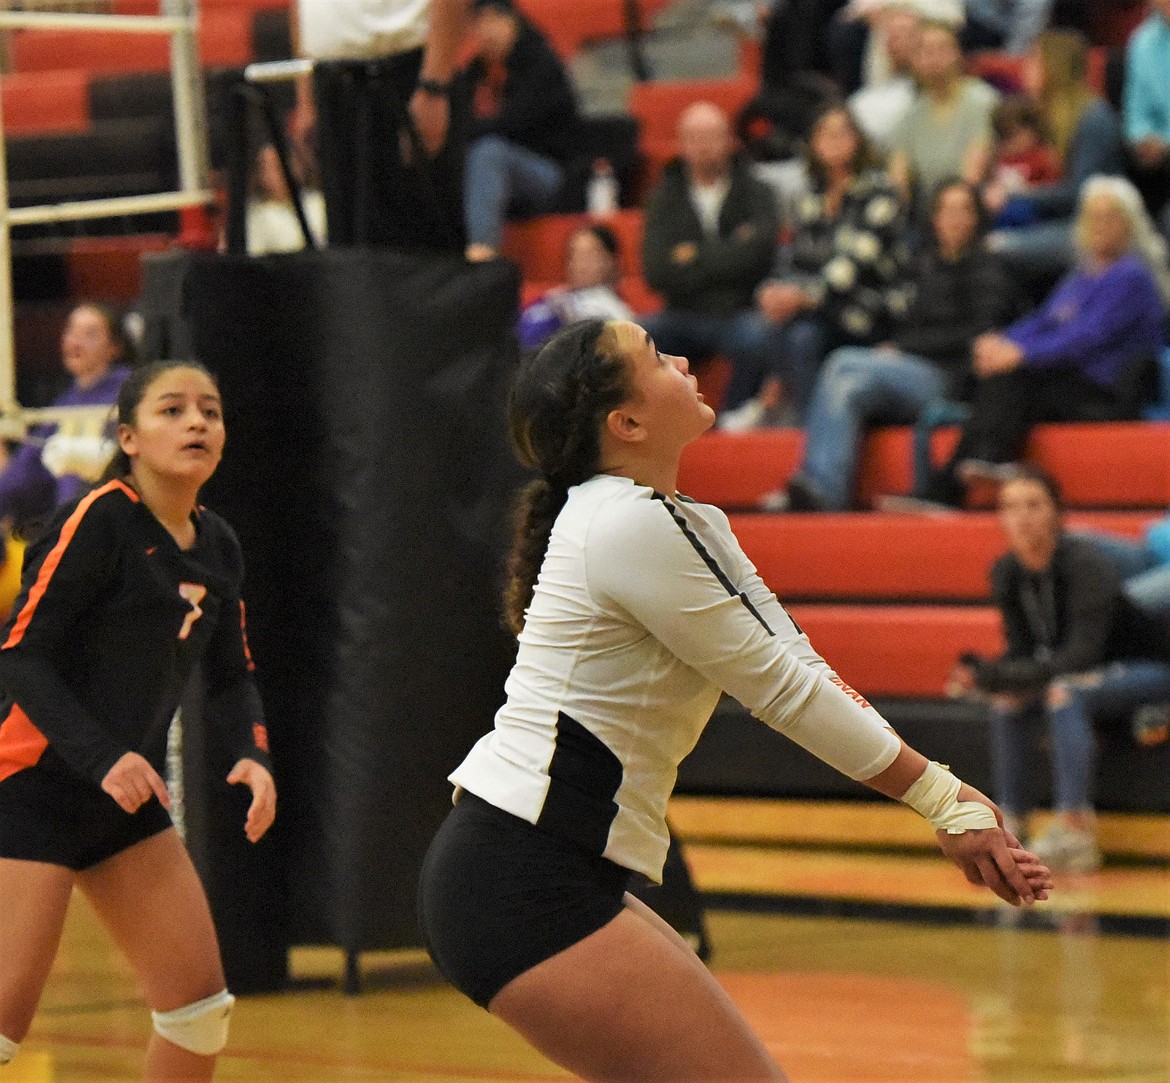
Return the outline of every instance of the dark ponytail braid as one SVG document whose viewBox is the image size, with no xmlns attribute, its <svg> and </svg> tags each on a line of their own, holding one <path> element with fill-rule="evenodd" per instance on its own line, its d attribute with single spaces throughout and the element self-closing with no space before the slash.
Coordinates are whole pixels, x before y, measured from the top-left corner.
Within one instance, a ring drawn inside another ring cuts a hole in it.
<svg viewBox="0 0 1170 1083">
<path fill-rule="evenodd" d="M 570 487 L 585 481 L 597 472 L 600 455 L 600 429 L 607 415 L 630 396 L 628 373 L 614 334 L 603 320 L 588 320 L 561 330 L 522 364 L 513 383 L 509 405 L 509 420 L 512 439 L 520 462 L 541 474 L 521 491 L 515 509 L 505 597 L 505 624 L 517 636 L 521 632 L 555 520 L 566 502 Z"/>
</svg>

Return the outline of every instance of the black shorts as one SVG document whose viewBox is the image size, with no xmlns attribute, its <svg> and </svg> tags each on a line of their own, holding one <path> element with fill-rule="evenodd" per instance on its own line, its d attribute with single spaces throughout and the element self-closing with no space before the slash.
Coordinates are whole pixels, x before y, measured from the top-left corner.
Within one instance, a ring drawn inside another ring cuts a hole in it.
<svg viewBox="0 0 1170 1083">
<path fill-rule="evenodd" d="M 85 779 L 35 766 L 21 770 L 0 782 L 0 858 L 43 862 L 81 872 L 172 826 L 170 816 L 154 796 L 134 814 L 127 814 L 107 793 Z"/>
<path fill-rule="evenodd" d="M 433 840 L 423 864 L 418 891 L 419 924 L 426 947 L 445 978 L 483 1008 L 514 977 L 575 944 L 610 922 L 623 908 L 623 899 L 631 874 L 623 868 L 464 792 Z"/>
</svg>

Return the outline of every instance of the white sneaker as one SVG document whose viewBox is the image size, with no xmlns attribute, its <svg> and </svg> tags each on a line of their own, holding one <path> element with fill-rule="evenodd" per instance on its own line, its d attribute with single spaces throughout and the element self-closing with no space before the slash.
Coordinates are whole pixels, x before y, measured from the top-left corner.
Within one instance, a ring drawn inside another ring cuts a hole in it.
<svg viewBox="0 0 1170 1083">
<path fill-rule="evenodd" d="M 734 433 L 750 431 L 760 427 L 764 420 L 765 408 L 758 398 L 751 398 L 735 408 L 721 412 L 717 421 L 717 428 L 722 431 Z"/>
<path fill-rule="evenodd" d="M 1096 872 L 1102 866 L 1102 856 L 1093 832 L 1068 827 L 1057 820 L 1038 837 L 1030 841 L 1029 849 L 1054 872 L 1062 872 L 1084 874 Z"/>
</svg>

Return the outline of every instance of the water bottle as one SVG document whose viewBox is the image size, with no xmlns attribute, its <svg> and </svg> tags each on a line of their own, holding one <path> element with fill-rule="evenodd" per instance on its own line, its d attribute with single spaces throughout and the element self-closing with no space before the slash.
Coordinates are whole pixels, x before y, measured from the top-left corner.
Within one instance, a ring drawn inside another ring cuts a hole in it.
<svg viewBox="0 0 1170 1083">
<path fill-rule="evenodd" d="M 608 217 L 618 210 L 619 184 L 611 164 L 606 158 L 598 158 L 594 161 L 586 192 L 586 208 L 589 215 L 596 218 Z"/>
</svg>

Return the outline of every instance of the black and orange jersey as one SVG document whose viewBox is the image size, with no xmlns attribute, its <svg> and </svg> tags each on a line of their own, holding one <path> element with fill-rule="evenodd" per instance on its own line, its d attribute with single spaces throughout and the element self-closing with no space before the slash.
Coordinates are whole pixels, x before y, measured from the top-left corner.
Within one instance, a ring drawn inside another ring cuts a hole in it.
<svg viewBox="0 0 1170 1083">
<path fill-rule="evenodd" d="M 250 757 L 268 766 L 266 729 L 247 644 L 241 590 L 243 563 L 238 539 L 225 521 L 206 509 L 195 512 L 196 540 L 191 550 L 183 550 L 128 485 L 115 479 L 59 510 L 43 536 L 26 551 L 21 593 L 0 636 L 0 780 L 30 766 L 71 770 L 98 783 L 125 752 L 137 751 L 163 772 L 168 728 L 195 663 L 201 659 L 209 697 L 218 701 L 215 716 L 229 721 L 230 731 L 222 735 L 233 758 Z"/>
</svg>

